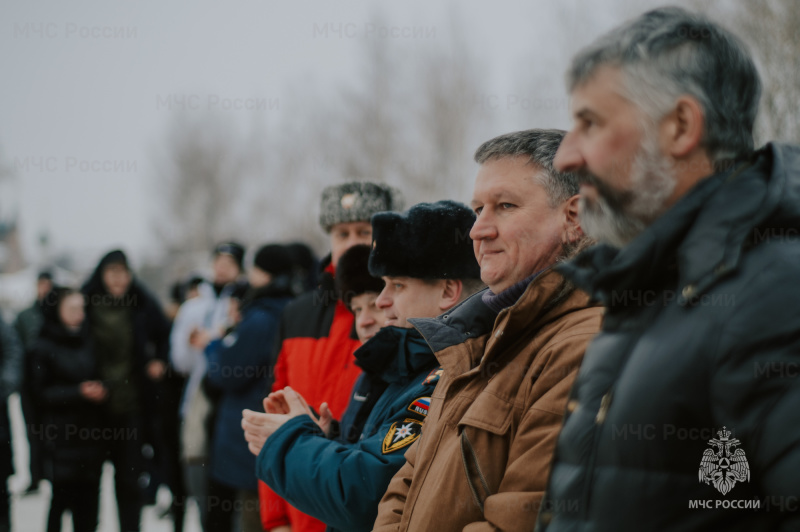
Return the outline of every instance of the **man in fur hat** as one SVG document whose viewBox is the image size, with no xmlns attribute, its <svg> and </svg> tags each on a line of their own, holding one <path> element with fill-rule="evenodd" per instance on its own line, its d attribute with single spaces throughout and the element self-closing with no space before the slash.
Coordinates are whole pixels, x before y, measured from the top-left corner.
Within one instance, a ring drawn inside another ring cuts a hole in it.
<svg viewBox="0 0 800 532">
<path fill-rule="evenodd" d="M 265 402 L 267 414 L 245 411 L 243 423 L 251 451 L 258 455 L 257 474 L 292 504 L 327 523 L 331 530 L 354 532 L 370 530 L 377 512 L 378 503 L 392 476 L 404 463 L 403 453 L 419 436 L 428 411 L 431 394 L 439 374 L 438 363 L 426 341 L 408 322 L 411 317 L 434 317 L 448 311 L 484 285 L 467 235 L 476 217 L 467 206 L 450 201 L 417 204 L 404 214 L 382 212 L 372 217 L 373 247 L 369 259 L 369 272 L 386 283 L 375 303 L 385 312 L 388 324 L 355 353 L 357 364 L 364 369 L 367 383 L 353 395 L 351 405 L 357 412 L 359 431 L 334 441 L 327 439 L 308 409 L 301 395 L 290 389 L 272 394 Z"/>
<path fill-rule="evenodd" d="M 288 305 L 284 311 L 279 332 L 279 351 L 275 361 L 273 390 L 280 390 L 289 385 L 304 396 L 310 404 L 317 406 L 326 400 L 333 416 L 341 416 L 346 408 L 353 386 L 361 371 L 355 364 L 353 353 L 361 344 L 355 333 L 353 315 L 339 299 L 334 286 L 335 266 L 344 252 L 355 244 L 371 244 L 372 232 L 369 220 L 377 212 L 402 209 L 400 192 L 385 185 L 366 182 L 350 182 L 328 187 L 322 192 L 319 222 L 330 238 L 331 254 L 324 262 L 319 288 L 299 297 Z M 262 483 L 259 488 L 261 496 L 262 524 L 267 531 L 291 524 L 291 532 L 321 532 L 326 528 L 324 524 L 303 514 L 285 503 Z"/>
</svg>

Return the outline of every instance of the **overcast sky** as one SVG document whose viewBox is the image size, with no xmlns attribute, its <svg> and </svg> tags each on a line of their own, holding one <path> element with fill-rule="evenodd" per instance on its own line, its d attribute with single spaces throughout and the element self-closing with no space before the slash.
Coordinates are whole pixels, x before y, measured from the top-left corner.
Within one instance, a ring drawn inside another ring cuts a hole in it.
<svg viewBox="0 0 800 532">
<path fill-rule="evenodd" d="M 180 107 L 223 110 L 245 124 L 256 115 L 271 124 L 304 103 L 294 98 L 298 86 L 310 85 L 322 92 L 356 77 L 362 50 L 379 39 L 412 42 L 414 53 L 423 53 L 431 43 L 448 40 L 454 19 L 486 69 L 485 77 L 497 104 L 498 124 L 522 127 L 569 126 L 567 108 L 559 109 L 552 123 L 518 125 L 519 108 L 507 99 L 518 92 L 518 80 L 527 78 L 526 70 L 545 69 L 553 81 L 552 98 L 564 96 L 562 79 L 565 61 L 573 51 L 620 20 L 614 11 L 576 1 L 491 1 L 421 2 L 360 2 L 246 0 L 177 2 L 40 1 L 6 2 L 0 7 L 0 71 L 4 74 L 0 105 L 0 158 L 13 169 L 16 186 L 4 185 L 0 199 L 1 215 L 18 210 L 23 247 L 29 261 L 38 259 L 38 234 L 48 232 L 54 251 L 72 250 L 92 261 L 111 246 L 122 246 L 138 258 L 149 253 L 154 240 L 149 212 L 158 187 L 153 178 L 152 154 L 164 135 L 169 117 Z M 386 27 L 370 25 L 378 13 Z M 300 178 L 288 186 L 303 186 Z M 486 131 L 486 138 L 500 132 Z"/>
</svg>

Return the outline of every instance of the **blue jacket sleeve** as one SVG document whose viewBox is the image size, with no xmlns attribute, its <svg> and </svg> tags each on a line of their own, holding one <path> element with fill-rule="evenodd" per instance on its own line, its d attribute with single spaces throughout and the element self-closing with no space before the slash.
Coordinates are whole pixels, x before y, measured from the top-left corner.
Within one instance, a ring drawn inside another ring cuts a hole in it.
<svg viewBox="0 0 800 532">
<path fill-rule="evenodd" d="M 353 444 L 343 444 L 339 441 L 326 439 L 315 423 L 307 415 L 291 419 L 269 438 L 257 458 L 256 475 L 284 499 L 301 511 L 321 520 L 333 528 L 350 532 L 370 531 L 377 515 L 378 505 L 392 477 L 405 463 L 404 452 L 409 448 L 405 445 L 384 453 L 384 439 L 391 430 L 415 416 L 404 409 L 387 420 L 374 435 Z M 416 418 L 417 429 L 422 423 Z"/>
<path fill-rule="evenodd" d="M 253 311 L 244 316 L 242 321 L 236 329 L 217 342 L 213 342 L 206 348 L 207 366 L 207 377 L 211 385 L 225 391 L 235 391 L 243 389 L 255 381 L 263 381 L 270 373 L 270 354 L 278 325 L 277 317 L 263 311 Z"/>
</svg>

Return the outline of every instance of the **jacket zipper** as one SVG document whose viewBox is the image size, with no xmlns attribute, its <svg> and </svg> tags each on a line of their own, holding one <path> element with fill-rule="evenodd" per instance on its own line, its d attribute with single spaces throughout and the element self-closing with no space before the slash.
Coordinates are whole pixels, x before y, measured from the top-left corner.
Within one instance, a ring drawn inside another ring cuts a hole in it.
<svg viewBox="0 0 800 532">
<path fill-rule="evenodd" d="M 602 431 L 607 414 L 613 399 L 614 385 L 602 398 L 599 409 L 595 418 L 595 423 L 594 436 L 592 444 L 592 452 L 590 456 L 589 465 L 582 498 L 584 502 L 584 506 L 582 519 L 588 519 L 591 502 L 591 496 L 595 465 L 600 439 L 600 434 Z"/>
</svg>

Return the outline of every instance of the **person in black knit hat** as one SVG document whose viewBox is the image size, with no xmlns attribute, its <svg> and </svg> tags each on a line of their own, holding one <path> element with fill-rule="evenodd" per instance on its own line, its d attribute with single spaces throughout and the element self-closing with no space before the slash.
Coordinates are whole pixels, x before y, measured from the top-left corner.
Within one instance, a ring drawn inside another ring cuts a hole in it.
<svg viewBox="0 0 800 532">
<path fill-rule="evenodd" d="M 209 426 L 213 426 L 214 402 L 202 384 L 206 373 L 206 359 L 203 353 L 209 342 L 222 336 L 229 324 L 229 317 L 234 294 L 240 288 L 243 269 L 244 247 L 233 240 L 218 243 L 212 250 L 212 263 L 213 277 L 209 283 L 202 283 L 197 286 L 198 296 L 187 300 L 182 304 L 175 319 L 170 336 L 170 360 L 174 368 L 187 379 L 180 406 L 181 428 L 181 455 L 186 492 L 195 502 L 199 509 L 201 526 L 206 529 L 209 501 L 208 492 L 208 466 Z M 173 506 L 176 515 L 183 510 Z"/>
<path fill-rule="evenodd" d="M 355 247 L 340 260 L 342 298 L 352 306 L 360 291 L 375 290 L 381 277 L 384 285 L 375 302 L 387 319 L 383 327 L 355 353 L 357 363 L 365 372 L 354 391 L 347 413 L 353 421 L 337 436 L 329 430 L 330 418 L 323 403 L 319 420 L 300 394 L 288 388 L 270 395 L 265 401 L 266 414 L 245 411 L 243 424 L 251 452 L 258 455 L 256 470 L 259 477 L 294 506 L 328 524 L 329 530 L 354 532 L 371 531 L 380 500 L 391 478 L 405 462 L 404 453 L 419 436 L 428 412 L 432 392 L 439 375 L 439 364 L 426 340 L 408 321 L 413 318 L 431 318 L 448 311 L 484 286 L 468 234 L 476 216 L 467 206 L 451 201 L 418 204 L 405 213 L 383 212 L 372 216 L 373 240 L 370 254 Z"/>
<path fill-rule="evenodd" d="M 244 408 L 255 409 L 260 408 L 264 393 L 265 380 L 270 366 L 271 349 L 277 335 L 281 311 L 293 296 L 294 259 L 288 247 L 278 244 L 268 244 L 257 251 L 248 274 L 249 287 L 241 298 L 235 323 L 224 336 L 211 342 L 205 350 L 208 368 L 206 379 L 208 386 L 216 391 L 216 413 L 210 441 L 209 501 L 208 530 L 216 532 L 232 531 L 236 521 L 240 524 L 238 530 L 245 532 L 261 532 L 254 458 L 247 450 L 247 444 L 241 433 L 241 413 Z"/>
</svg>

